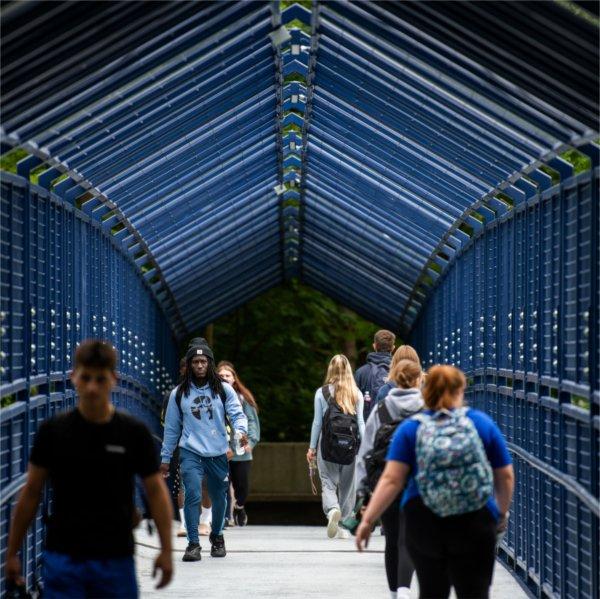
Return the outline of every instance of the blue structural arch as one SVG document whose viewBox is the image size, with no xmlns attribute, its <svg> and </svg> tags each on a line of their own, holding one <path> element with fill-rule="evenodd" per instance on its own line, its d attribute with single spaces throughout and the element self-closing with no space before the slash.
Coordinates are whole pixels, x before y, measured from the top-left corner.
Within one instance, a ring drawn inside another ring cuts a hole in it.
<svg viewBox="0 0 600 599">
<path fill-rule="evenodd" d="M 121 383 L 115 400 L 143 417 L 158 435 L 156 412 L 162 393 L 174 382 L 178 341 L 289 277 L 296 277 L 374 321 L 400 332 L 417 346 L 426 363 L 453 362 L 470 377 L 469 401 L 493 414 L 507 436 L 517 466 L 518 484 L 509 533 L 499 553 L 534 596 L 588 597 L 598 595 L 599 270 L 598 217 L 598 13 L 588 2 L 301 2 L 184 2 L 5 2 L 2 9 L 2 151 L 22 151 L 15 174 L 2 173 L 1 204 L 2 399 L 11 405 L 2 409 L 0 551 L 3 557 L 10 509 L 23 478 L 29 445 L 39 420 L 74 401 L 67 374 L 76 342 L 91 335 L 109 338 L 120 352 Z M 31 579 L 41 544 L 40 520 L 27 542 L 27 573 Z"/>
</svg>

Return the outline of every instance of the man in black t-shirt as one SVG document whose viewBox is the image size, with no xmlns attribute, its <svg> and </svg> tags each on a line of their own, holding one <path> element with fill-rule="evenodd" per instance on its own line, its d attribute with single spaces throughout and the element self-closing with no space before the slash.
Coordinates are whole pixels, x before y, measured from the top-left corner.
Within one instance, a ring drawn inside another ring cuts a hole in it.
<svg viewBox="0 0 600 599">
<path fill-rule="evenodd" d="M 142 478 L 150 510 L 157 526 L 162 549 L 155 561 L 155 570 L 161 570 L 162 576 L 157 588 L 165 587 L 172 577 L 171 536 L 172 512 L 167 490 L 159 470 L 153 439 L 145 425 L 122 411 L 116 411 L 111 401 L 111 391 L 116 382 L 116 351 L 107 343 L 88 339 L 77 350 L 71 378 L 79 398 L 76 409 L 59 415 L 45 422 L 39 427 L 31 453 L 26 483 L 15 508 L 6 555 L 6 579 L 22 585 L 20 560 L 17 554 L 29 526 L 37 511 L 45 481 L 49 480 L 53 491 L 52 511 L 47 526 L 47 536 L 43 559 L 44 595 L 48 599 L 86 596 L 130 598 L 138 596 L 133 557 L 134 481 L 136 474 Z"/>
</svg>

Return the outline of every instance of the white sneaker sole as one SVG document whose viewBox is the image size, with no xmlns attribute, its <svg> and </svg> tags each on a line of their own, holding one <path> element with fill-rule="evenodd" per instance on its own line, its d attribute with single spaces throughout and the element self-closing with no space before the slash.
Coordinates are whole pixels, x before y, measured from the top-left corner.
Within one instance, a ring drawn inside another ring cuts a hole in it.
<svg viewBox="0 0 600 599">
<path fill-rule="evenodd" d="M 335 507 L 330 513 L 328 519 L 327 531 L 327 535 L 329 538 L 333 538 L 336 536 L 338 529 L 338 524 L 341 517 L 341 511 Z"/>
</svg>

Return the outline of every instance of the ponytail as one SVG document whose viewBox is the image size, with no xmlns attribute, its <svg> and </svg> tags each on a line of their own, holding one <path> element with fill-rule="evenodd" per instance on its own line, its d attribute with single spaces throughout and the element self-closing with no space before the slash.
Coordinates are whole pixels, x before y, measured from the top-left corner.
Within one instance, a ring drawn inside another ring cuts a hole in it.
<svg viewBox="0 0 600 599">
<path fill-rule="evenodd" d="M 435 365 L 430 368 L 427 374 L 427 378 L 422 391 L 423 398 L 428 409 L 435 410 L 448 409 L 453 407 L 456 397 L 466 386 L 466 380 L 464 374 L 458 369 L 452 366 L 446 365 Z"/>
<path fill-rule="evenodd" d="M 399 388 L 408 389 L 416 387 L 422 372 L 420 364 L 410 359 L 402 359 L 397 362 L 392 369 L 389 376 L 389 380 L 396 384 Z"/>
</svg>

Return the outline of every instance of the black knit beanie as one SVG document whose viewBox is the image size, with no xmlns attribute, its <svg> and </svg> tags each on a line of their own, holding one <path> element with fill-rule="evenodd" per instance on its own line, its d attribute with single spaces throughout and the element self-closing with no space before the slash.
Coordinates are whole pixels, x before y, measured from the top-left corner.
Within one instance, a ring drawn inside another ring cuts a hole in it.
<svg viewBox="0 0 600 599">
<path fill-rule="evenodd" d="M 199 355 L 203 355 L 214 362 L 214 356 L 212 351 L 208 344 L 205 343 L 203 344 L 190 345 L 186 353 L 186 361 L 188 361 L 194 357 Z"/>
</svg>

